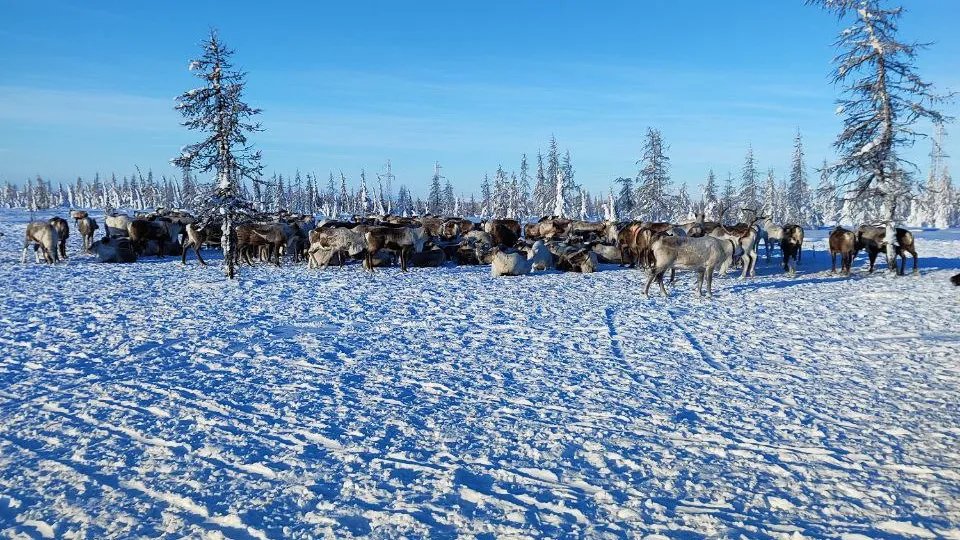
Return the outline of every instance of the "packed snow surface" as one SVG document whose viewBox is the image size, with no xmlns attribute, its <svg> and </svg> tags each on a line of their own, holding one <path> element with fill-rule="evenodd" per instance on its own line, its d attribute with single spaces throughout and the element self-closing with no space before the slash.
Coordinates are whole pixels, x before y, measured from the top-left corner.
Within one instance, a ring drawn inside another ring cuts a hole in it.
<svg viewBox="0 0 960 540">
<path fill-rule="evenodd" d="M 670 298 L 640 294 L 645 272 L 609 266 L 591 275 L 552 273 L 492 279 L 489 267 L 363 271 L 356 265 L 319 271 L 300 266 L 241 268 L 239 281 L 226 283 L 220 269 L 151 258 L 129 265 L 101 265 L 78 253 L 80 237 L 70 235 L 70 260 L 63 265 L 18 264 L 27 213 L 2 210 L 0 221 L 0 317 L 0 537 L 173 537 L 290 538 L 323 537 L 540 537 L 959 538 L 960 519 L 960 290 L 947 279 L 960 268 L 960 231 L 916 232 L 922 274 L 918 276 L 866 275 L 862 254 L 851 279 L 830 275 L 821 231 L 813 231 L 794 278 L 761 259 L 756 279 L 717 278 L 714 298 L 700 300 L 692 293 L 693 275 L 681 273 Z"/>
</svg>

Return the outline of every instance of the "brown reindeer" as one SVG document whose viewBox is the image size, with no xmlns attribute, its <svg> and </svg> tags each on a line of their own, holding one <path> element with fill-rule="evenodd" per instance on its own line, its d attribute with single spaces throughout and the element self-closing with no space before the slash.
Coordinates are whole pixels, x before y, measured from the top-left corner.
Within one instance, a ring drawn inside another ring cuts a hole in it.
<svg viewBox="0 0 960 540">
<path fill-rule="evenodd" d="M 374 267 L 373 254 L 384 248 L 398 254 L 402 271 L 407 271 L 408 258 L 411 252 L 422 252 L 429 235 L 424 226 L 413 228 L 408 227 L 397 229 L 387 227 L 377 226 L 370 228 L 366 234 L 367 245 L 366 260 L 368 270 L 372 272 Z"/>
<path fill-rule="evenodd" d="M 515 245 L 520 236 L 521 226 L 516 220 L 508 219 L 495 219 L 485 222 L 483 230 L 491 235 L 493 239 L 493 245 L 498 246 L 511 247 Z"/>
<path fill-rule="evenodd" d="M 37 257 L 38 263 L 40 255 L 39 251 L 42 251 L 44 259 L 49 263 L 55 263 L 59 261 L 58 251 L 59 245 L 59 240 L 57 231 L 49 222 L 39 221 L 28 223 L 25 233 L 24 245 L 22 254 L 21 263 L 26 263 L 26 259 L 28 247 L 33 244 L 38 251 Z"/>
<path fill-rule="evenodd" d="M 207 240 L 207 236 L 209 231 L 208 227 L 201 227 L 194 223 L 187 223 L 185 227 L 186 235 L 186 240 L 182 245 L 181 260 L 182 264 L 186 265 L 186 256 L 189 248 L 193 248 L 196 256 L 202 265 L 208 264 L 203 259 L 200 253 L 200 248 Z"/>
<path fill-rule="evenodd" d="M 653 265 L 652 256 L 650 251 L 650 247 L 655 239 L 661 236 L 673 233 L 675 228 L 671 223 L 661 222 L 641 222 L 640 228 L 635 228 L 632 244 L 639 266 L 645 268 Z M 677 236 L 680 234 L 673 234 L 672 235 Z"/>
<path fill-rule="evenodd" d="M 879 253 L 886 251 L 886 232 L 884 227 L 864 225 L 858 228 L 856 235 L 857 250 L 863 249 L 867 252 L 869 261 L 869 272 L 873 273 L 876 258 Z M 905 269 L 907 252 L 913 256 L 913 272 L 918 274 L 918 256 L 915 248 L 914 237 L 909 230 L 901 228 L 895 228 L 894 261 L 887 261 L 890 267 L 896 270 L 896 258 L 901 257 L 902 261 L 898 273 L 903 276 Z"/>
<path fill-rule="evenodd" d="M 838 226 L 830 233 L 828 243 L 832 266 L 831 272 L 836 272 L 836 256 L 841 255 L 842 274 L 850 275 L 853 260 L 856 256 L 857 246 L 856 236 L 853 232 Z"/>
<path fill-rule="evenodd" d="M 780 242 L 783 259 L 783 267 L 785 272 L 795 273 L 795 269 L 799 252 L 801 251 L 804 237 L 804 231 L 799 225 L 789 224 L 782 227 L 783 231 L 782 238 Z M 792 257 L 793 265 L 788 265 Z"/>
<path fill-rule="evenodd" d="M 89 252 L 94 240 L 95 231 L 99 228 L 97 221 L 90 217 L 84 217 L 79 219 L 75 223 L 83 242 L 83 249 L 85 252 Z"/>
<path fill-rule="evenodd" d="M 639 259 L 635 243 L 638 232 L 643 223 L 638 221 L 632 221 L 618 224 L 617 242 L 616 242 L 621 251 L 621 266 L 628 265 L 632 268 L 636 266 Z"/>
<path fill-rule="evenodd" d="M 58 217 L 54 217 L 49 220 L 50 225 L 58 232 L 58 253 L 60 259 L 67 259 L 66 248 L 66 242 L 69 235 L 69 227 L 67 222 L 65 219 Z"/>
<path fill-rule="evenodd" d="M 166 246 L 173 241 L 179 236 L 180 226 L 162 218 L 158 218 L 158 221 L 149 221 L 142 219 L 136 219 L 129 223 L 127 231 L 132 245 L 138 255 L 143 254 L 147 248 L 148 241 L 156 241 L 158 247 L 157 251 L 158 257 L 163 258 L 166 251 Z"/>
<path fill-rule="evenodd" d="M 280 224 L 252 224 L 248 223 L 236 227 L 237 241 L 237 258 L 242 257 L 247 264 L 252 266 L 250 255 L 254 249 L 267 248 L 267 263 L 275 257 L 277 266 L 280 266 L 281 251 L 287 243 L 287 238 Z"/>
</svg>

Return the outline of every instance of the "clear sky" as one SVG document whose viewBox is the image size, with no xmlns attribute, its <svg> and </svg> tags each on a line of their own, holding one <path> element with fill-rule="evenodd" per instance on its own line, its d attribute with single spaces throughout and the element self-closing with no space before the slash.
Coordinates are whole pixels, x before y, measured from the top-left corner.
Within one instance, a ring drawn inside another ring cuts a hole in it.
<svg viewBox="0 0 960 540">
<path fill-rule="evenodd" d="M 534 159 L 552 134 L 572 155 L 577 180 L 592 190 L 605 190 L 616 176 L 634 175 L 646 126 L 661 128 L 670 150 L 673 181 L 699 185 L 712 167 L 720 177 L 739 172 L 748 144 L 752 144 L 760 167 L 786 172 L 797 128 L 804 137 L 809 167 L 833 156 L 831 144 L 841 125 L 833 103 L 839 92 L 828 80 L 835 38 L 842 25 L 832 15 L 794 0 L 565 2 L 501 1 L 469 2 L 269 2 L 0 0 L 0 181 L 19 182 L 38 174 L 55 181 L 152 168 L 156 174 L 176 172 L 167 161 L 199 136 L 181 127 L 172 99 L 198 82 L 186 68 L 211 26 L 236 51 L 235 64 L 249 72 L 248 102 L 265 110 L 260 119 L 266 131 L 253 139 L 263 152 L 266 173 L 315 172 L 323 178 L 341 169 L 353 181 L 364 166 L 371 178 L 391 158 L 399 183 L 424 193 L 436 160 L 459 193 L 475 191 L 483 174 L 518 168 L 522 152 Z M 960 0 L 911 0 L 900 27 L 903 38 L 936 42 L 919 57 L 920 73 L 942 89 L 959 90 Z M 947 153 L 960 157 L 960 128 L 948 126 Z M 930 143 L 922 140 L 912 154 L 925 170 Z M 956 103 L 945 110 L 960 117 Z"/>
</svg>

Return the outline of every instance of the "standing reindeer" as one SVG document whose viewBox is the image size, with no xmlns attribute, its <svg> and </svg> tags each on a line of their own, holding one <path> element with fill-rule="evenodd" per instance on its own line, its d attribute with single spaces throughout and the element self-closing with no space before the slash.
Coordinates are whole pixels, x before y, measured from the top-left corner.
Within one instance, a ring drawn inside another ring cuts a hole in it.
<svg viewBox="0 0 960 540">
<path fill-rule="evenodd" d="M 65 219 L 55 216 L 49 220 L 50 225 L 55 229 L 58 235 L 58 241 L 57 245 L 59 258 L 63 259 L 67 259 L 66 248 L 66 242 L 69 235 L 69 227 L 67 222 Z"/>
<path fill-rule="evenodd" d="M 836 255 L 840 255 L 841 259 L 842 273 L 849 276 L 851 271 L 852 263 L 856 255 L 857 247 L 857 243 L 856 238 L 853 232 L 838 226 L 829 234 L 829 252 L 831 257 L 832 267 L 831 272 L 836 272 Z"/>
<path fill-rule="evenodd" d="M 22 265 L 26 263 L 27 250 L 32 243 L 37 251 L 37 262 L 40 262 L 40 251 L 42 251 L 44 259 L 49 263 L 55 263 L 59 261 L 58 251 L 59 245 L 59 239 L 57 231 L 49 222 L 39 221 L 28 223 L 25 233 L 25 237 L 21 261 Z"/>
</svg>

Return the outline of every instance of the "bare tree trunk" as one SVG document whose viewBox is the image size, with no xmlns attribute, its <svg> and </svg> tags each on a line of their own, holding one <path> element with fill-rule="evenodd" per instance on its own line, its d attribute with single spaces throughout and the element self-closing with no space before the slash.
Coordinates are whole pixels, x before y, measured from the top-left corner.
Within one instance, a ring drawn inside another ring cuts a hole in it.
<svg viewBox="0 0 960 540">
<path fill-rule="evenodd" d="M 888 265 L 890 271 L 896 273 L 895 248 L 895 243 L 896 239 L 895 235 L 896 221 L 895 223 L 896 205 L 896 190 L 890 185 L 884 197 L 884 213 L 885 235 L 884 240 L 886 244 L 886 254 Z"/>
<path fill-rule="evenodd" d="M 231 236 L 233 225 L 231 217 L 228 212 L 224 217 L 222 228 L 221 244 L 223 252 L 226 275 L 229 279 L 235 279 L 234 268 L 235 259 L 234 254 L 235 248 L 232 243 Z"/>
</svg>

